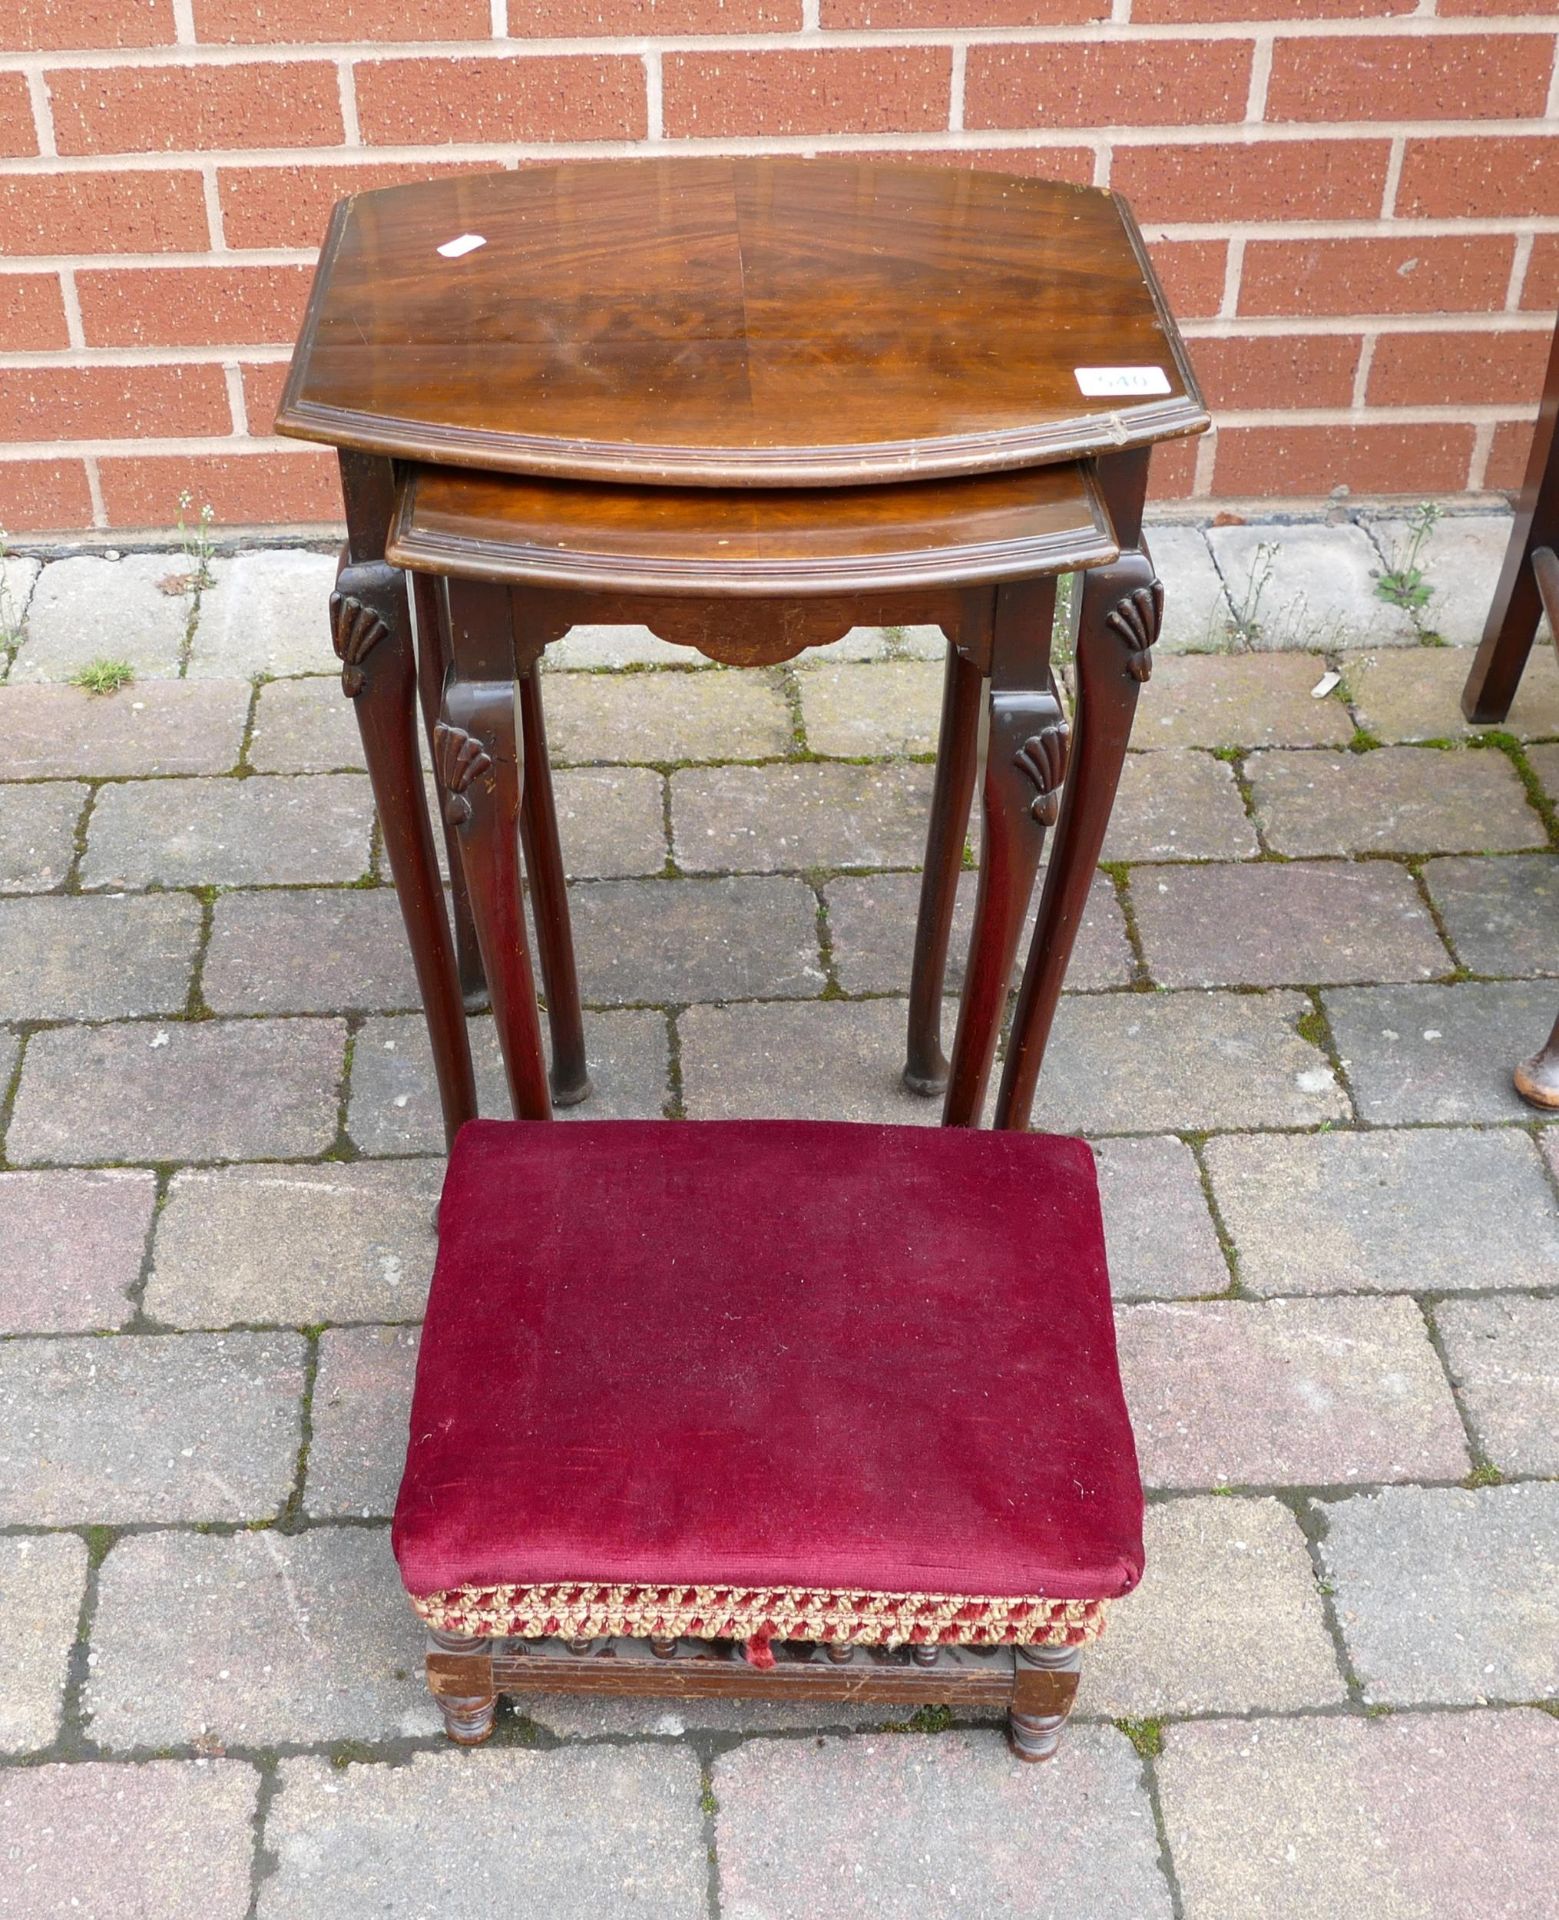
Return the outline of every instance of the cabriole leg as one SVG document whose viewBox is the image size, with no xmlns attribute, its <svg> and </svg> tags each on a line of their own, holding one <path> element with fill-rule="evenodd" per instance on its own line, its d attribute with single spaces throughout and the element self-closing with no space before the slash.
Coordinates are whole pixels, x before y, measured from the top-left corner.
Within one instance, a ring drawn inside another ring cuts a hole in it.
<svg viewBox="0 0 1559 1920">
<path fill-rule="evenodd" d="M 1545 1047 L 1515 1069 L 1514 1082 L 1517 1093 L 1531 1105 L 1545 1111 L 1559 1110 L 1559 1019 L 1556 1020 Z"/>
<path fill-rule="evenodd" d="M 1043 1645 L 1016 1647 L 1013 1697 L 1008 1719 L 1008 1745 L 1020 1760 L 1033 1763 L 1053 1757 L 1074 1703 L 1081 1667 L 1081 1649 L 1076 1647 Z"/>
<path fill-rule="evenodd" d="M 578 978 L 556 806 L 546 739 L 538 663 L 521 677 L 519 687 L 524 773 L 520 825 L 552 1044 L 551 1091 L 554 1104 L 567 1107 L 583 1101 L 590 1092 Z"/>
<path fill-rule="evenodd" d="M 412 575 L 416 623 L 418 688 L 424 725 L 431 753 L 440 710 L 448 660 L 441 580 L 427 574 Z M 462 996 L 470 1012 L 486 1004 L 486 985 L 454 829 L 445 816 L 442 822 L 449 874 L 456 954 Z M 433 757 L 435 787 L 442 816 L 447 814 L 447 797 L 440 782 L 436 753 Z"/>
</svg>

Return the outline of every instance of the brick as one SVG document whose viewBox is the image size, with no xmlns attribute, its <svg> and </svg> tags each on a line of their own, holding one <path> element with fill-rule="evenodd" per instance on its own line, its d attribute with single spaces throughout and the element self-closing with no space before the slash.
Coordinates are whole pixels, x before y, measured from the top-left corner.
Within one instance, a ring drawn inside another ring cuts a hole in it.
<svg viewBox="0 0 1559 1920">
<path fill-rule="evenodd" d="M 1109 0 L 822 0 L 820 25 L 825 29 L 891 30 L 1022 27 L 1086 24 L 1110 18 Z"/>
<path fill-rule="evenodd" d="M 1205 1160 L 1224 1225 L 1235 1244 L 1242 1285 L 1256 1295 L 1340 1292 L 1436 1292 L 1543 1284 L 1559 1260 L 1559 1226 L 1539 1158 L 1527 1137 L 1505 1131 L 1385 1130 L 1290 1136 L 1232 1136 L 1207 1143 Z"/>
<path fill-rule="evenodd" d="M 8 72 L 0 75 L 0 155 L 28 157 L 37 154 L 39 150 L 31 97 L 25 74 Z"/>
<path fill-rule="evenodd" d="M 1492 440 L 1485 475 L 1485 485 L 1514 495 L 1522 485 L 1527 471 L 1533 439 L 1533 425 L 1531 421 L 1497 424 Z"/>
<path fill-rule="evenodd" d="M 412 161 L 359 163 L 348 161 L 294 161 L 279 165 L 221 166 L 217 172 L 223 234 L 228 246 L 237 249 L 264 247 L 317 247 L 322 240 L 335 203 L 347 195 L 452 175 L 465 175 L 499 169 L 502 163 L 467 160 L 441 163 L 420 159 Z"/>
<path fill-rule="evenodd" d="M 646 84 L 642 60 L 631 56 L 593 54 L 488 58 L 419 58 L 360 62 L 353 68 L 361 133 L 365 145 L 439 145 L 458 140 L 464 143 L 616 139 L 642 139 L 646 132 Z"/>
<path fill-rule="evenodd" d="M 1223 240 L 1156 241 L 1149 248 L 1150 259 L 1173 312 L 1181 321 L 1215 316 L 1220 310 L 1227 272 L 1228 248 Z M 1173 446 L 1160 449 L 1155 474 L 1155 493 L 1162 498 L 1164 459 L 1176 450 Z"/>
<path fill-rule="evenodd" d="M 84 1544 L 73 1535 L 0 1539 L 0 1656 L 8 1676 L 6 1692 L 0 1696 L 0 1751 L 11 1754 L 40 1750 L 52 1744 L 58 1733 L 70 1652 L 74 1642 L 86 1582 L 87 1556 Z M 16 1860 L 7 1823 L 9 1872 L 15 1887 Z"/>
<path fill-rule="evenodd" d="M 1522 287 L 1520 306 L 1525 311 L 1551 311 L 1559 302 L 1559 234 L 1542 234 L 1535 237 Z"/>
<path fill-rule="evenodd" d="M 0 1825 L 7 1834 L 9 1887 L 17 1917 L 156 1913 L 160 1920 L 241 1920 L 248 1910 L 259 1774 L 246 1762 L 152 1760 L 128 1766 L 94 1762 L 7 1770 L 0 1782 Z"/>
<path fill-rule="evenodd" d="M 1153 487 L 1156 498 L 1164 502 L 1189 499 L 1196 493 L 1197 451 L 1195 440 L 1180 439 L 1166 444 L 1154 466 Z"/>
<path fill-rule="evenodd" d="M 128 1295 L 139 1279 L 156 1200 L 155 1176 L 149 1171 L 113 1169 L 99 1172 L 7 1172 L 0 1175 L 0 1239 L 8 1250 L 0 1278 L 0 1329 L 7 1333 L 53 1333 L 118 1328 L 134 1311 Z"/>
<path fill-rule="evenodd" d="M 307 773 L 362 769 L 364 758 L 353 702 L 342 695 L 339 678 L 333 674 L 327 677 L 284 679 L 260 687 L 248 752 L 248 763 L 258 772 Z"/>
<path fill-rule="evenodd" d="M 818 951 L 816 898 L 809 887 L 795 877 L 757 876 L 675 881 L 634 879 L 598 882 L 575 888 L 570 899 L 583 996 L 591 1004 L 657 1003 L 756 997 L 809 997 L 821 992 L 825 980 Z"/>
<path fill-rule="evenodd" d="M 1051 1130 L 1106 1134 L 1307 1126 L 1348 1117 L 1348 1104 L 1321 1051 L 1299 1033 L 1297 1024 L 1310 1009 L 1303 996 L 1287 992 L 1245 993 L 1196 992 L 1063 997 L 1033 1112 L 1035 1126 Z"/>
<path fill-rule="evenodd" d="M 1462 1428 L 1421 1315 L 1411 1299 L 1329 1299 L 1135 1304 L 1117 1310 L 1121 1368 L 1146 1485 L 1153 1488 L 1333 1484 L 1461 1477 L 1469 1466 Z"/>
<path fill-rule="evenodd" d="M 429 1733 L 440 1723 L 420 1673 L 423 1633 L 403 1594 L 384 1530 L 331 1527 L 288 1536 L 269 1531 L 220 1536 L 170 1532 L 132 1536 L 115 1545 L 101 1569 L 86 1708 L 91 1737 L 109 1751 L 187 1744 L 261 1746 L 293 1741 L 370 1740 Z"/>
<path fill-rule="evenodd" d="M 487 39 L 491 31 L 491 11 L 485 0 L 335 0 L 194 0 L 195 37 L 202 43 L 302 44 L 313 42 L 395 41 Z"/>
<path fill-rule="evenodd" d="M 305 1511 L 316 1517 L 387 1517 L 393 1513 L 406 1452 L 409 1415 L 419 1338 L 416 1328 L 386 1326 L 327 1329 L 320 1338 L 320 1356 L 312 1403 L 312 1434 L 304 1499 Z"/>
<path fill-rule="evenodd" d="M 0 902 L 0 1019 L 28 1020 L 106 1019 L 138 1014 L 181 1012 L 185 1007 L 202 918 L 199 901 L 181 894 L 154 897 L 95 899 L 49 896 Z"/>
<path fill-rule="evenodd" d="M 255 435 L 267 435 L 273 432 L 289 367 L 285 362 L 273 361 L 243 365 L 240 370 L 244 402 L 244 417 L 249 432 Z"/>
<path fill-rule="evenodd" d="M 167 528 L 176 516 L 179 494 L 188 489 L 198 502 L 212 504 L 219 525 L 264 527 L 269 533 L 286 526 L 334 526 L 341 516 L 338 468 L 335 458 L 324 449 L 317 452 L 236 454 L 209 454 L 197 451 L 179 455 L 100 458 L 99 467 L 108 521 L 115 528 Z"/>
<path fill-rule="evenodd" d="M 84 464 L 79 458 L 0 460 L 0 521 L 12 535 L 60 530 L 78 531 L 93 524 L 93 507 Z"/>
<path fill-rule="evenodd" d="M 359 1765 L 339 1774 L 321 1759 L 284 1760 L 266 1834 L 279 1866 L 260 1891 L 259 1920 L 299 1913 L 334 1913 L 346 1920 L 403 1904 L 409 1912 L 545 1911 L 550 1920 L 575 1920 L 637 1908 L 659 1920 L 703 1920 L 710 1869 L 699 1807 L 700 1773 L 694 1753 L 658 1743 L 627 1747 L 577 1746 L 546 1751 L 498 1750 L 473 1769 L 457 1751 L 424 1752 L 397 1766 Z M 457 1853 L 446 1847 L 452 1821 L 463 1836 Z"/>
<path fill-rule="evenodd" d="M 1518 850 L 1546 844 L 1546 833 L 1508 759 L 1492 750 L 1439 751 L 1405 746 L 1342 755 L 1266 750 L 1250 755 L 1246 767 L 1257 817 L 1270 848 L 1287 855 L 1331 855 L 1354 852 L 1405 853 Z"/>
<path fill-rule="evenodd" d="M 47 77 L 59 153 L 63 155 L 337 145 L 343 138 L 338 78 L 334 64 L 325 61 L 147 66 L 126 65 L 51 71 Z"/>
<path fill-rule="evenodd" d="M 67 348 L 69 341 L 60 282 L 55 274 L 12 274 L 0 278 L 0 336 L 6 339 L 9 351 L 54 351 Z"/>
<path fill-rule="evenodd" d="M 875 664 L 842 664 L 809 668 L 798 675 L 804 731 L 808 748 L 819 754 L 843 756 L 929 754 L 935 751 L 941 707 L 943 676 L 941 668 L 927 661 Z"/>
<path fill-rule="evenodd" d="M 75 856 L 75 835 L 90 789 L 74 783 L 51 783 L 47 785 L 0 785 L 0 895 L 44 891 L 60 887 L 66 879 Z"/>
<path fill-rule="evenodd" d="M 947 127 L 951 81 L 951 51 L 944 47 L 893 46 L 876 48 L 778 49 L 755 51 L 668 54 L 663 61 L 664 124 L 667 137 L 713 136 L 742 137 L 836 133 L 885 134 Z"/>
<path fill-rule="evenodd" d="M 1127 756 L 1102 855 L 1105 861 L 1148 861 L 1252 858 L 1259 851 L 1255 830 L 1247 816 L 1231 767 L 1207 754 L 1174 749 Z"/>
<path fill-rule="evenodd" d="M 1243 40 L 1189 41 L 1157 40 L 1149 44 L 1126 42 L 970 47 L 966 73 L 965 125 L 971 129 L 1041 125 L 1050 127 L 1128 124 L 1135 126 L 1207 124 L 1242 120 L 1249 89 L 1252 43 Z"/>
<path fill-rule="evenodd" d="M 177 38 L 171 0 L 33 0 L 7 24 L 7 47 L 18 52 L 172 45 Z"/>
<path fill-rule="evenodd" d="M 94 269 L 77 274 L 85 338 L 91 346 L 197 346 L 289 342 L 295 337 L 313 275 L 309 266 L 261 265 Z"/>
<path fill-rule="evenodd" d="M 1216 23 L 1249 20 L 1263 24 L 1290 20 L 1362 18 L 1377 15 L 1403 14 L 1413 12 L 1415 0 L 1134 0 L 1133 19 L 1145 23 Z"/>
<path fill-rule="evenodd" d="M 1230 609 L 1225 591 L 1201 528 L 1158 525 L 1149 530 L 1154 564 L 1165 590 L 1165 612 L 1156 651 L 1155 677 L 1170 655 L 1222 645 L 1227 635 Z M 1167 490 L 1162 455 L 1176 452 L 1175 445 L 1162 450 L 1149 486 L 1157 498 Z M 1148 710 L 1159 705 L 1158 686 L 1138 711 L 1139 729 Z"/>
<path fill-rule="evenodd" d="M 1539 118 L 1543 114 L 1554 51 L 1553 36 L 1466 34 L 1416 38 L 1394 35 L 1349 37 L 1346 61 L 1338 61 L 1336 44 L 1312 38 L 1275 40 L 1265 111 L 1268 122 Z"/>
<path fill-rule="evenodd" d="M 1167 1920 L 1172 1911 L 1139 1762 L 1124 1736 L 1112 1728 L 1078 1728 L 1068 1734 L 1064 1762 L 1033 1781 L 1015 1765 L 996 1731 L 950 1732 L 929 1743 L 907 1735 L 745 1743 L 715 1760 L 713 1778 L 722 1901 L 732 1913 L 795 1920 L 839 1910 L 840 1889 L 849 1889 L 848 1911 L 886 1920 L 946 1910 L 950 1894 L 963 1912 L 1025 1920 L 1098 1920 L 1101 1888 L 1108 1887 L 1110 1904 L 1140 1920 Z M 1068 1834 L 1067 1845 L 1051 1850 L 1042 1873 L 1020 1836 L 1031 1830 L 1037 1803 L 1047 1830 Z M 863 1863 L 892 1860 L 891 1877 Z"/>
<path fill-rule="evenodd" d="M 13 369 L 0 374 L 0 439 L 27 441 L 78 438 L 131 438 L 141 435 L 205 435 L 229 433 L 233 421 L 221 368 L 202 366 L 138 367 L 57 367 Z"/>
<path fill-rule="evenodd" d="M 46 565 L 31 598 L 23 644 L 12 666 L 11 683 L 34 680 L 64 681 L 95 659 L 106 657 L 131 665 L 138 675 L 172 677 L 177 674 L 186 635 L 189 604 L 184 594 L 164 592 L 162 584 L 177 565 L 168 554 L 130 554 L 116 560 L 78 554 Z"/>
<path fill-rule="evenodd" d="M 1064 181 L 1080 185 L 1092 185 L 1095 173 L 1095 155 L 1088 146 L 1043 145 L 980 148 L 961 146 L 938 149 L 924 146 L 907 147 L 899 151 L 874 146 L 871 151 L 872 158 L 897 160 L 916 165 L 947 167 Z M 1036 136 L 1043 139 L 1042 129 Z"/>
<path fill-rule="evenodd" d="M 1451 945 L 1463 965 L 1484 975 L 1523 975 L 1559 972 L 1553 929 L 1559 922 L 1559 860 L 1549 853 L 1496 859 L 1455 857 L 1429 861 L 1423 870 L 1425 883 L 1444 922 Z"/>
<path fill-rule="evenodd" d="M 1253 315 L 1446 313 L 1491 311 L 1502 307 L 1511 264 L 1512 244 L 1508 236 L 1436 237 L 1413 235 L 1400 238 L 1274 239 L 1247 242 L 1237 310 Z"/>
<path fill-rule="evenodd" d="M 800 0 L 518 0 L 508 9 L 509 36 L 588 37 L 797 31 L 802 23 Z"/>
<path fill-rule="evenodd" d="M 1532 1114 L 1510 1087 L 1511 1067 L 1540 1046 L 1554 1021 L 1552 982 L 1467 982 L 1451 986 L 1391 986 L 1335 989 L 1324 994 L 1323 1003 L 1362 1118 L 1374 1125 L 1532 1120 Z"/>
<path fill-rule="evenodd" d="M 1269 1711 L 1342 1704 L 1347 1693 L 1326 1627 L 1306 1542 L 1295 1519 L 1277 1500 L 1202 1496 L 1152 1504 L 1145 1523 L 1146 1571 L 1136 1592 L 1111 1606 L 1106 1636 L 1085 1655 L 1077 1705 L 1079 1713 L 1145 1718 L 1168 1714 Z"/>
<path fill-rule="evenodd" d="M 1306 407 L 1349 407 L 1362 339 L 1355 335 L 1266 336 L 1208 339 L 1194 342 L 1195 368 L 1209 407 L 1260 409 L 1271 406 L 1274 394 L 1302 395 Z"/>
<path fill-rule="evenodd" d="M 299 1445 L 304 1343 L 299 1334 L 245 1333 L 218 1335 L 117 1335 L 10 1341 L 0 1347 L 0 1373 L 11 1418 L 10 1436 L 0 1436 L 0 1512 L 6 1523 L 44 1526 L 256 1519 L 275 1513 L 291 1485 Z"/>
<path fill-rule="evenodd" d="M 1324 657 L 1314 654 L 1283 652 L 1254 655 L 1170 655 L 1156 659 L 1150 688 L 1139 704 L 1132 742 L 1135 748 L 1179 747 L 1340 746 L 1352 739 L 1353 725 L 1341 700 L 1335 697 L 1312 698 L 1311 690 L 1326 670 Z"/>
<path fill-rule="evenodd" d="M 1355 493 L 1401 493 L 1403 479 L 1410 475 L 1414 493 L 1458 493 L 1465 488 L 1473 454 L 1473 428 L 1466 426 L 1405 426 L 1395 423 L 1376 426 L 1226 426 L 1219 432 L 1212 486 L 1226 499 L 1297 499 L 1345 489 Z"/>
<path fill-rule="evenodd" d="M 357 881 L 366 873 L 369 855 L 370 795 L 365 775 L 337 774 L 312 776 L 261 776 L 241 781 L 136 782 L 100 790 L 93 812 L 81 878 L 89 887 L 296 885 Z"/>
<path fill-rule="evenodd" d="M 60 1028 L 33 1034 L 6 1146 L 13 1164 L 188 1160 L 209 1161 L 318 1154 L 334 1140 L 346 1029 L 339 1020 L 275 1020 Z"/>
<path fill-rule="evenodd" d="M 445 1153 L 426 1025 L 420 1015 L 376 1017 L 365 1022 L 354 1047 L 348 1132 L 363 1154 Z M 666 1018 L 657 1012 L 637 1011 L 593 1013 L 584 1022 L 592 1092 L 584 1104 L 559 1111 L 558 1119 L 660 1118 L 670 1093 Z M 480 1112 L 489 1117 L 509 1118 L 510 1109 L 491 1018 L 469 1021 Z"/>
<path fill-rule="evenodd" d="M 1559 187 L 1559 142 L 1550 135 L 1482 135 L 1459 138 L 1407 137 L 1396 203 L 1397 217 L 1458 218 L 1542 217 L 1554 204 Z M 1497 310 L 1504 302 L 1491 301 L 1489 310 Z"/>
<path fill-rule="evenodd" d="M 941 1103 L 911 1093 L 903 1087 L 906 1005 L 902 1000 L 876 999 L 862 1002 L 832 1001 L 808 1004 L 695 1005 L 679 1017 L 684 1107 L 689 1118 L 814 1118 L 885 1124 L 936 1124 Z"/>
<path fill-rule="evenodd" d="M 1389 1704 L 1479 1704 L 1492 1700 L 1536 1700 L 1559 1696 L 1559 1545 L 1559 1484 L 1532 1483 L 1477 1489 L 1392 1488 L 1373 1495 L 1326 1505 L 1321 1555 L 1336 1592 L 1337 1620 L 1367 1701 Z"/>
<path fill-rule="evenodd" d="M 0 244 L 8 254 L 80 255 L 84 236 L 91 236 L 93 254 L 134 253 L 205 249 L 211 240 L 200 174 L 195 169 L 80 171 L 10 175 L 0 180 Z"/>
<path fill-rule="evenodd" d="M 1431 978 L 1447 974 L 1453 965 L 1409 873 L 1388 864 L 1286 863 L 1178 868 L 1135 877 L 1132 899 L 1149 974 L 1161 986 L 1286 985 Z"/>
<path fill-rule="evenodd" d="M 1230 1282 L 1192 1151 L 1184 1142 L 1169 1136 L 1146 1136 L 1141 1138 L 1104 1140 L 1095 1147 L 1113 1294 L 1119 1299 L 1191 1297 L 1221 1293 Z"/>
<path fill-rule="evenodd" d="M 922 860 L 932 769 L 917 766 L 807 766 L 727 767 L 674 772 L 671 783 L 674 852 L 679 867 L 687 871 L 797 871 L 820 867 L 913 867 Z"/>
<path fill-rule="evenodd" d="M 247 677 L 323 671 L 335 666 L 329 636 L 328 608 L 338 566 L 335 556 L 298 550 L 283 549 L 250 553 L 214 563 L 212 585 L 202 594 L 199 619 L 189 657 L 189 676 Z"/>
<path fill-rule="evenodd" d="M 213 773 L 230 770 L 238 760 L 251 696 L 249 686 L 237 682 L 148 680 L 102 696 L 67 684 L 13 684 L 0 689 L 0 762 L 19 779 L 68 776 L 119 777 L 130 775 Z"/>
<path fill-rule="evenodd" d="M 308 1167 L 246 1166 L 175 1173 L 159 1220 L 145 1306 L 152 1319 L 176 1327 L 223 1327 L 239 1322 L 311 1325 L 327 1322 L 416 1320 L 421 1314 L 436 1250 L 433 1220 L 443 1169 L 437 1161 L 415 1160 L 386 1164 L 330 1164 Z"/>
<path fill-rule="evenodd" d="M 549 678 L 545 688 L 550 750 L 554 763 L 609 761 L 666 761 L 771 757 L 788 752 L 792 745 L 790 715 L 780 691 L 758 674 L 729 671 L 632 675 L 624 678 L 579 674 Z"/>
<path fill-rule="evenodd" d="M 1362 528 L 1354 525 L 1297 525 L 1276 529 L 1255 524 L 1211 528 L 1207 536 L 1245 627 L 1262 650 L 1326 649 L 1417 644 L 1419 635 L 1408 612 L 1382 599 L 1375 588 L 1383 559 Z"/>
<path fill-rule="evenodd" d="M 1457 1912 L 1498 1914 L 1540 1910 L 1551 1883 L 1544 1822 L 1554 1789 L 1559 1730 L 1545 1714 L 1524 1712 L 1494 1715 L 1406 1714 L 1381 1720 L 1332 1716 L 1261 1722 L 1218 1721 L 1170 1728 L 1157 1769 L 1166 1827 L 1188 1920 L 1259 1914 L 1263 1920 L 1309 1920 L 1312 1915 L 1380 1912 L 1383 1899 L 1404 1918 Z"/>
<path fill-rule="evenodd" d="M 1371 405 L 1412 407 L 1449 404 L 1490 405 L 1508 401 L 1523 405 L 1540 391 L 1550 343 L 1547 334 L 1533 331 L 1384 334 L 1378 339 L 1369 375 L 1365 402 Z"/>
<path fill-rule="evenodd" d="M 1388 141 L 1308 137 L 1302 140 L 1252 142 L 1241 139 L 1205 145 L 1118 145 L 1113 152 L 1110 175 L 1112 189 L 1127 196 L 1140 220 L 1205 223 L 1220 220 L 1278 220 L 1372 218 L 1380 212 L 1389 155 Z M 1198 10 L 1204 19 L 1207 0 L 1198 0 Z M 1197 346 L 1198 364 L 1209 342 Z"/>
<path fill-rule="evenodd" d="M 1559 1476 L 1559 1300 L 1509 1295 L 1490 1299 L 1447 1301 L 1437 1306 L 1435 1316 L 1456 1395 L 1485 1455 L 1505 1473 Z M 1516 1284 L 1512 1276 L 1499 1273 L 1500 1286 Z"/>
</svg>

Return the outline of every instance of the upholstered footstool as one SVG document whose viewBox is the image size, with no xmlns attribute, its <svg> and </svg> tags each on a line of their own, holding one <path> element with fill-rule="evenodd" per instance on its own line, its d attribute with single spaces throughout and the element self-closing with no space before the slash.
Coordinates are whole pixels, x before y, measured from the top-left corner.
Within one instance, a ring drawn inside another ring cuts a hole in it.
<svg viewBox="0 0 1559 1920">
<path fill-rule="evenodd" d="M 458 1134 L 440 1206 L 440 1247 L 423 1335 L 393 1544 L 412 1603 L 432 1631 L 427 1673 L 452 1739 L 474 1745 L 491 1732 L 498 1693 L 567 1691 L 1003 1705 L 1021 1758 L 1053 1752 L 1075 1690 L 1081 1649 L 1142 1574 L 1141 1485 L 1118 1372 L 1094 1159 L 1080 1140 L 1034 1134 L 804 1122 L 472 1122 Z"/>
</svg>

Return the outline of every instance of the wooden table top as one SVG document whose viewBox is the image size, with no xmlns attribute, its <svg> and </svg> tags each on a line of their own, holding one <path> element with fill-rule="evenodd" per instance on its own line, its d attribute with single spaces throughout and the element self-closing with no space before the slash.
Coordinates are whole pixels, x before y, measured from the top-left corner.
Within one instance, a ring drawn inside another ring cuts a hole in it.
<svg viewBox="0 0 1559 1920">
<path fill-rule="evenodd" d="M 1126 203 L 1105 191 L 988 173 L 833 157 L 679 158 L 582 162 L 439 180 L 357 195 L 336 207 L 276 424 L 282 434 L 422 461 L 574 478 L 704 486 L 835 486 L 1031 466 L 1202 432 L 1210 422 Z"/>
</svg>

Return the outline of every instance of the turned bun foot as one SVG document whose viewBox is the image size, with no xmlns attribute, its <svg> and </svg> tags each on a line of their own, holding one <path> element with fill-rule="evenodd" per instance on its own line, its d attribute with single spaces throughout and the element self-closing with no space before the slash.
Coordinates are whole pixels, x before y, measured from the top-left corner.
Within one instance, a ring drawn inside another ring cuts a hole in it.
<svg viewBox="0 0 1559 1920">
<path fill-rule="evenodd" d="M 439 1703 L 447 1736 L 454 1744 L 465 1747 L 475 1747 L 484 1744 L 492 1735 L 495 1723 L 496 1698 L 471 1701 L 441 1699 Z"/>
<path fill-rule="evenodd" d="M 1016 1648 L 1013 1701 L 1008 1717 L 1007 1736 L 1010 1749 L 1019 1760 L 1032 1763 L 1048 1760 L 1055 1755 L 1075 1698 L 1081 1664 L 1080 1647 L 1041 1645 Z"/>
</svg>

